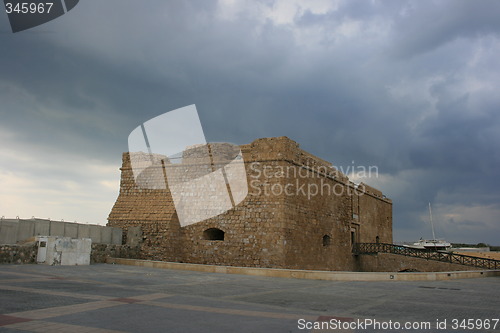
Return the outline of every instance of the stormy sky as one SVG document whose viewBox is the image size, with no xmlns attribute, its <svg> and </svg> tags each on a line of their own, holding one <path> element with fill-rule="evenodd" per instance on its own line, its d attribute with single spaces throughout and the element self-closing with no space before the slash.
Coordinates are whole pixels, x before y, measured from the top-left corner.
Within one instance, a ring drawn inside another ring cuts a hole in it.
<svg viewBox="0 0 500 333">
<path fill-rule="evenodd" d="M 427 207 L 431 201 L 437 236 L 455 242 L 500 244 L 500 91 L 500 1 L 312 1 L 280 0 L 246 1 L 226 0 L 180 1 L 82 0 L 70 13 L 39 27 L 13 34 L 4 11 L 0 15 L 0 216 L 28 218 L 32 216 L 62 220 L 104 224 L 118 193 L 122 152 L 127 151 L 127 135 L 142 122 L 176 108 L 196 103 L 207 140 L 244 144 L 261 137 L 287 136 L 300 144 L 302 148 L 346 170 L 376 166 L 379 172 L 364 180 L 354 173 L 351 178 L 377 187 L 393 200 L 394 241 L 408 241 L 432 237 Z"/>
</svg>

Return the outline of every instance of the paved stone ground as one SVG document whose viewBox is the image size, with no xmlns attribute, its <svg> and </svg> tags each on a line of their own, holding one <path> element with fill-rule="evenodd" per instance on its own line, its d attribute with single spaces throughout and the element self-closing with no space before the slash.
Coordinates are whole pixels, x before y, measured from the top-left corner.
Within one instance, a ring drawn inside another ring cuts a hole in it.
<svg viewBox="0 0 500 333">
<path fill-rule="evenodd" d="M 492 319 L 500 317 L 500 278 L 467 279 L 446 281 L 407 282 L 399 281 L 375 282 L 342 282 L 290 279 L 168 270 L 128 266 L 99 264 L 86 266 L 0 265 L 0 332 L 169 332 L 322 332 L 327 330 L 309 329 L 303 326 L 329 322 L 333 319 L 355 323 L 375 320 L 380 324 L 391 322 L 430 322 L 432 329 L 411 331 L 438 332 L 456 332 L 465 330 L 453 330 L 452 319 Z M 363 326 L 346 332 L 402 332 L 407 330 L 376 329 L 372 326 Z M 446 329 L 436 330 L 436 320 L 447 321 Z M 486 331 L 500 332 L 500 321 L 495 329 Z M 343 330 L 330 330 L 327 332 L 340 332 Z M 467 330 L 469 332 L 486 330 Z"/>
</svg>

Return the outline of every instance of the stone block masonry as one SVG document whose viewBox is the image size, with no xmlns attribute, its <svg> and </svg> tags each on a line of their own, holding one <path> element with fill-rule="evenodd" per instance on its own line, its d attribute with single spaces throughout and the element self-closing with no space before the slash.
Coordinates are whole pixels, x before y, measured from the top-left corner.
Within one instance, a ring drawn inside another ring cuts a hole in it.
<svg viewBox="0 0 500 333">
<path fill-rule="evenodd" d="M 0 245 L 0 264 L 32 264 L 36 263 L 36 259 L 38 247 L 35 242 L 25 244 L 21 245 Z"/>
<path fill-rule="evenodd" d="M 297 143 L 286 137 L 259 139 L 241 146 L 248 184 L 248 195 L 242 202 L 224 213 L 191 225 L 181 227 L 169 188 L 144 188 L 137 185 L 131 166 L 131 153 L 124 153 L 121 174 L 120 194 L 108 218 L 108 226 L 122 228 L 126 236 L 128 228 L 133 228 L 134 241 L 140 234 L 140 257 L 144 259 L 233 266 L 282 268 L 321 270 L 356 270 L 356 262 L 351 250 L 353 242 L 392 242 L 392 202 L 379 191 L 364 184 L 354 184 L 342 173 L 329 163 L 302 150 Z M 141 182 L 155 182 L 163 174 L 157 170 L 150 170 L 142 174 Z M 204 208 L 202 202 L 191 209 Z M 207 151 L 215 151 L 217 146 L 212 146 Z M 143 235 L 136 231 L 139 226 Z"/>
<path fill-rule="evenodd" d="M 423 258 L 407 257 L 395 254 L 387 253 L 377 253 L 379 254 L 367 255 L 361 255 L 357 257 L 358 266 L 358 270 L 364 272 L 439 272 L 462 271 L 473 271 L 479 269 L 476 267 L 424 259 Z"/>
<path fill-rule="evenodd" d="M 139 257 L 140 248 L 132 246 L 125 245 L 105 244 L 97 244 L 92 244 L 92 249 L 90 259 L 90 264 L 99 263 L 106 263 L 108 259 L 112 258 L 116 258 L 135 259 Z"/>
</svg>

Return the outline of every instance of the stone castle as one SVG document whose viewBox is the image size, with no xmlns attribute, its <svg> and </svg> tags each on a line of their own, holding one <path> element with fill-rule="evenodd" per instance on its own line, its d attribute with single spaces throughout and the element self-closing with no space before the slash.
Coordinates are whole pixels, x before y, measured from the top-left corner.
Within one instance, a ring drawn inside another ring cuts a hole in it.
<svg viewBox="0 0 500 333">
<path fill-rule="evenodd" d="M 286 137 L 258 139 L 251 143 L 240 146 L 248 185 L 248 195 L 231 209 L 196 223 L 182 226 L 169 188 L 140 187 L 132 169 L 132 153 L 124 153 L 119 196 L 108 218 L 108 226 L 124 228 L 125 234 L 140 231 L 141 256 L 145 259 L 191 263 L 237 266 L 349 271 L 356 270 L 356 260 L 352 253 L 352 244 L 357 242 L 374 243 L 392 243 L 392 201 L 384 196 L 380 191 L 362 183 L 358 185 L 352 182 L 331 164 L 300 149 L 298 144 Z M 161 177 L 160 169 L 166 165 L 162 162 L 156 172 L 144 173 L 143 178 Z M 209 151 L 217 150 L 215 144 L 209 144 Z M 203 208 L 202 202 L 192 210 Z"/>
</svg>

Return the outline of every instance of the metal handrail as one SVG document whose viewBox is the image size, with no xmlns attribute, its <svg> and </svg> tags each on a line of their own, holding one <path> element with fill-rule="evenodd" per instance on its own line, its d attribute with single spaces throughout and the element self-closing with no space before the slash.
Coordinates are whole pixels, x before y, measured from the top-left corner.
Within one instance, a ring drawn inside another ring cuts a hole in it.
<svg viewBox="0 0 500 333">
<path fill-rule="evenodd" d="M 500 260 L 471 256 L 443 251 L 436 251 L 428 249 L 416 249 L 400 245 L 383 243 L 355 243 L 353 247 L 353 254 L 362 254 L 389 253 L 420 258 L 425 259 L 464 265 L 477 267 L 485 269 L 500 269 Z"/>
</svg>

